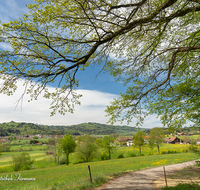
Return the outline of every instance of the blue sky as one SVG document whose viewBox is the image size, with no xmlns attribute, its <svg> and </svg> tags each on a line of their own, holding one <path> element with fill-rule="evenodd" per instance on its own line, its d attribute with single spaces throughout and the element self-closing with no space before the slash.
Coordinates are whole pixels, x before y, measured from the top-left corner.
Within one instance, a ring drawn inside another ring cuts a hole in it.
<svg viewBox="0 0 200 190">
<path fill-rule="evenodd" d="M 119 92 L 125 92 L 125 87 L 119 82 L 115 82 L 114 78 L 107 73 L 101 73 L 101 66 L 95 65 L 87 69 L 83 72 L 81 72 L 77 75 L 80 79 L 80 84 L 78 92 L 84 95 L 81 99 L 81 106 L 75 106 L 75 114 L 66 113 L 64 117 L 58 114 L 50 118 L 50 111 L 49 109 L 51 101 L 47 100 L 40 96 L 37 101 L 35 101 L 28 103 L 29 97 L 24 97 L 22 104 L 21 103 L 16 107 L 16 102 L 20 97 L 23 91 L 23 81 L 18 82 L 18 89 L 16 93 L 12 96 L 7 96 L 0 93 L 0 123 L 4 122 L 8 122 L 12 120 L 18 122 L 29 122 L 42 124 L 55 125 L 70 125 L 88 122 L 106 123 L 109 119 L 104 115 L 106 114 L 104 111 L 106 107 L 113 98 L 119 96 Z M 6 0 L 0 2 L 0 20 L 3 22 L 8 22 L 11 20 L 22 16 L 22 13 L 27 12 L 25 5 L 26 4 L 34 2 L 33 0 Z M 142 127 L 145 128 L 150 128 L 154 127 L 161 126 L 159 119 L 156 119 L 156 116 L 149 116 L 144 123 Z M 4 44 L 0 44 L 0 49 L 5 49 L 9 47 Z M 133 122 L 128 125 L 135 126 L 135 122 L 133 119 Z M 48 87 L 53 90 L 54 86 Z"/>
</svg>

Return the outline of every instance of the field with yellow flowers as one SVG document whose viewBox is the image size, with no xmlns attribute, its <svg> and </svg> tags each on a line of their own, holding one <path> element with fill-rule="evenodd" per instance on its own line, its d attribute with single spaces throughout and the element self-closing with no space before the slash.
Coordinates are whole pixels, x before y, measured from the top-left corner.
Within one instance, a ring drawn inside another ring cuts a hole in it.
<svg viewBox="0 0 200 190">
<path fill-rule="evenodd" d="M 121 147 L 116 150 L 112 155 L 112 160 L 96 161 L 85 163 L 73 164 L 73 154 L 71 157 L 71 164 L 67 166 L 65 165 L 57 166 L 53 166 L 45 168 L 37 168 L 30 170 L 14 172 L 8 172 L 0 174 L 0 189 L 4 190 L 6 189 L 13 190 L 11 189 L 24 190 L 40 190 L 44 189 L 49 190 L 57 190 L 72 189 L 70 190 L 86 189 L 86 188 L 99 186 L 115 176 L 117 176 L 130 171 L 135 171 L 159 166 L 163 166 L 176 163 L 186 162 L 186 161 L 198 159 L 197 155 L 193 153 L 187 152 L 189 146 L 185 145 L 173 145 L 163 144 L 160 149 L 162 154 L 158 155 L 156 149 L 152 150 L 147 147 L 143 147 L 142 153 L 145 155 L 143 156 L 127 157 L 134 153 L 136 156 L 138 153 L 138 149 L 131 147 Z M 90 182 L 88 171 L 88 165 L 90 165 L 93 183 Z M 116 159 L 116 158 L 118 154 L 123 154 L 126 158 Z M 37 163 L 42 162 L 47 164 L 48 161 L 46 159 Z M 170 151 L 173 153 L 172 155 Z"/>
</svg>

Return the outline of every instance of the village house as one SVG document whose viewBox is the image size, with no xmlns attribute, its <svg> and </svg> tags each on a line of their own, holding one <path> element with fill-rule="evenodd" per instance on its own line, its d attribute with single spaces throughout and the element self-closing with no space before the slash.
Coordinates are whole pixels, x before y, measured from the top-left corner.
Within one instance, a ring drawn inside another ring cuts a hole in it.
<svg viewBox="0 0 200 190">
<path fill-rule="evenodd" d="M 168 142 L 170 144 L 183 144 L 183 140 L 177 137 L 171 137 Z"/>
<path fill-rule="evenodd" d="M 133 144 L 133 138 L 128 138 L 126 142 L 127 147 L 128 146 L 132 146 Z"/>
<path fill-rule="evenodd" d="M 132 146 L 133 144 L 133 138 L 131 137 L 119 137 L 118 141 L 121 143 L 123 143 L 127 146 Z"/>
</svg>

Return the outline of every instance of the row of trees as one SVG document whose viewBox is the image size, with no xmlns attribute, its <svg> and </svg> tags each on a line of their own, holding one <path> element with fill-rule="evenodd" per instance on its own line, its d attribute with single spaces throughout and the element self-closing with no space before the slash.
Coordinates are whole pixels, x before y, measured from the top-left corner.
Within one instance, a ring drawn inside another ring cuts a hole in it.
<svg viewBox="0 0 200 190">
<path fill-rule="evenodd" d="M 134 137 L 134 146 L 136 146 L 140 149 L 139 150 L 140 155 L 141 153 L 142 146 L 146 144 L 147 142 L 149 146 L 153 151 L 154 147 L 157 147 L 159 155 L 160 153 L 160 144 L 163 143 L 164 133 L 164 132 L 161 128 L 155 127 L 150 130 L 150 134 L 148 140 L 146 134 L 143 132 L 139 130 Z"/>
<path fill-rule="evenodd" d="M 69 156 L 70 154 L 75 152 L 77 158 L 82 161 L 87 162 L 92 160 L 97 156 L 99 152 L 99 148 L 102 148 L 107 155 L 107 159 L 111 159 L 111 154 L 116 148 L 116 144 L 114 143 L 115 137 L 112 135 L 106 136 L 105 135 L 103 139 L 96 139 L 93 137 L 89 135 L 85 135 L 78 137 L 76 142 L 74 138 L 70 135 L 57 140 L 55 139 L 49 139 L 48 145 L 48 149 L 53 155 L 54 159 L 56 163 L 59 163 L 59 158 L 63 153 L 66 157 L 66 163 L 68 166 L 69 162 Z M 149 146 L 153 151 L 154 147 L 157 147 L 159 155 L 160 153 L 160 144 L 163 142 L 164 134 L 163 130 L 160 128 L 155 128 L 151 129 L 150 134 L 148 140 L 148 144 Z M 139 130 L 134 137 L 134 146 L 138 147 L 139 148 L 139 152 L 141 155 L 141 150 L 143 145 L 145 145 L 147 141 L 145 132 Z"/>
<path fill-rule="evenodd" d="M 98 149 L 101 148 L 108 154 L 108 159 L 111 159 L 111 153 L 115 150 L 116 146 L 113 143 L 115 139 L 112 135 L 106 136 L 102 139 L 96 139 L 89 135 L 85 135 L 81 136 L 75 141 L 72 135 L 67 136 L 63 136 L 65 137 L 57 140 L 55 139 L 49 139 L 48 148 L 48 149 L 53 155 L 54 159 L 56 163 L 59 163 L 59 158 L 63 153 L 66 157 L 66 163 L 68 166 L 69 162 L 69 156 L 70 154 L 75 152 L 77 157 L 81 160 L 85 162 L 88 162 L 92 160 L 97 156 L 99 152 Z"/>
</svg>

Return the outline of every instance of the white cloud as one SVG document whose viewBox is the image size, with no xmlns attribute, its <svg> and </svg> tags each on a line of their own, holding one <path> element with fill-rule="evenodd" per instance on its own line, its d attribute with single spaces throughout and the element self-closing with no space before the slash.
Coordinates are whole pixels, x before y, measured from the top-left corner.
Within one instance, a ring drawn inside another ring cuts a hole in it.
<svg viewBox="0 0 200 190">
<path fill-rule="evenodd" d="M 51 100 L 46 99 L 41 96 L 36 100 L 28 103 L 29 96 L 24 96 L 23 102 L 16 107 L 16 101 L 20 98 L 23 91 L 23 81 L 19 81 L 18 89 L 13 96 L 8 96 L 0 93 L 0 123 L 5 122 L 13 121 L 18 122 L 29 122 L 42 124 L 55 125 L 70 125 L 88 122 L 107 123 L 108 119 L 105 115 L 104 111 L 106 107 L 114 97 L 118 96 L 117 95 L 91 90 L 78 90 L 76 91 L 84 96 L 80 99 L 81 101 L 81 106 L 75 106 L 75 114 L 67 113 L 63 116 L 58 114 L 50 118 L 50 111 L 49 107 L 50 107 Z M 147 119 L 142 127 L 149 128 L 155 127 L 155 123 L 159 120 L 156 120 L 154 116 L 147 118 Z M 134 121 L 129 126 L 135 126 Z M 53 86 L 48 89 L 53 90 Z"/>
<path fill-rule="evenodd" d="M 9 51 L 13 50 L 10 44 L 5 43 L 1 42 L 0 45 L 0 49 L 6 50 L 10 50 Z"/>
</svg>

